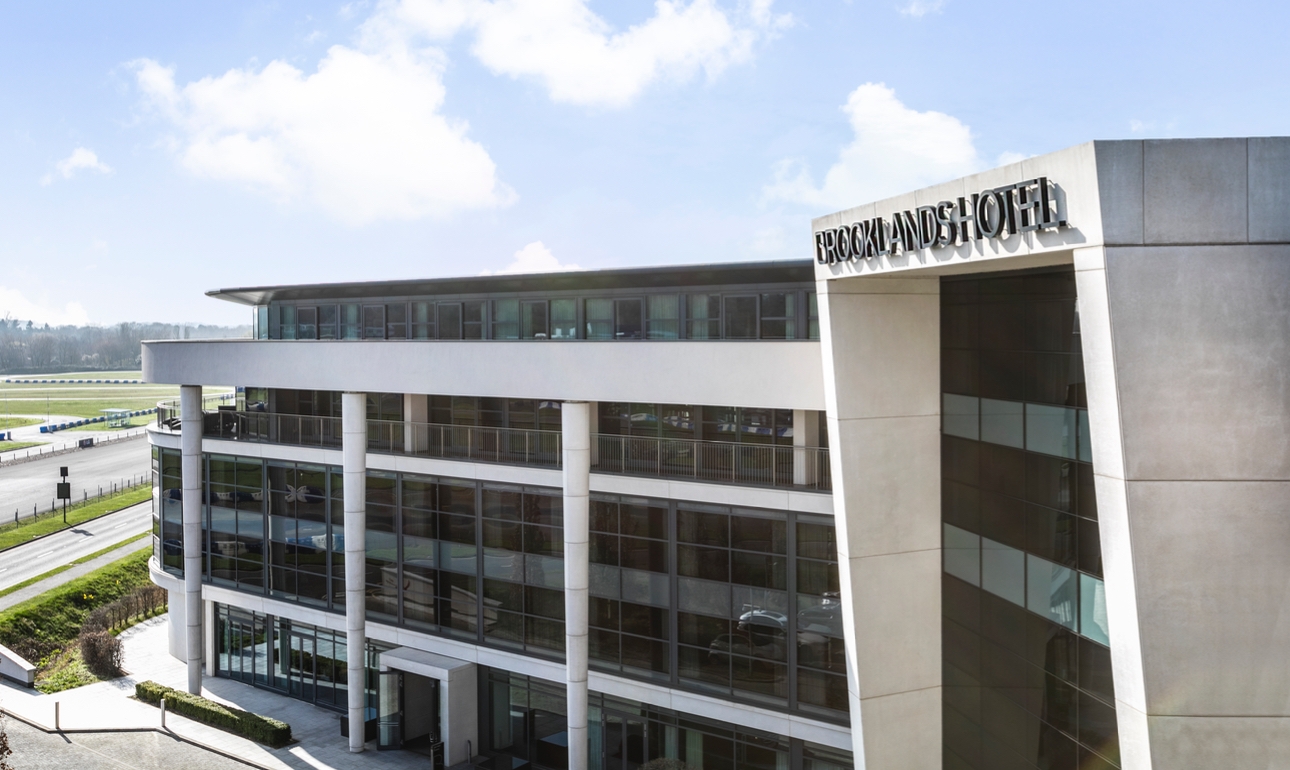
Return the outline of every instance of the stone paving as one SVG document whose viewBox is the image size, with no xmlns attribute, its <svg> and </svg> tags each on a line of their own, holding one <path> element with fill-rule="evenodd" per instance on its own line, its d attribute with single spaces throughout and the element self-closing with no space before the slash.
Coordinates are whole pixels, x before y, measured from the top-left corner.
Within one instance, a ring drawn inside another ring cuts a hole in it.
<svg viewBox="0 0 1290 770">
<path fill-rule="evenodd" d="M 248 765 L 184 742 L 173 736 L 157 732 L 101 733 L 48 733 L 13 719 L 2 720 L 13 752 L 8 762 L 17 770 L 63 770 L 70 767 L 79 770 L 205 770 L 247 770 Z"/>
<path fill-rule="evenodd" d="M 369 768 L 375 770 L 423 769 L 432 766 L 428 757 L 407 752 L 377 752 L 372 742 L 363 753 L 351 754 L 339 731 L 339 714 L 303 702 L 227 679 L 205 677 L 202 695 L 245 710 L 278 718 L 290 724 L 296 744 L 276 750 L 173 714 L 167 716 L 167 731 L 173 735 L 269 770 L 303 770 L 307 768 Z M 168 615 L 148 621 L 122 634 L 127 677 L 50 695 L 0 682 L 0 708 L 51 731 L 54 726 L 55 703 L 59 703 L 59 725 L 63 731 L 89 731 L 134 730 L 160 727 L 160 709 L 133 699 L 134 684 L 148 679 L 182 690 L 186 685 L 186 665 L 167 654 Z M 139 734 L 126 734 L 123 740 L 154 741 Z M 162 739 L 158 746 L 170 746 Z M 10 727 L 16 720 L 5 720 Z M 188 767 L 180 762 L 173 767 Z"/>
</svg>

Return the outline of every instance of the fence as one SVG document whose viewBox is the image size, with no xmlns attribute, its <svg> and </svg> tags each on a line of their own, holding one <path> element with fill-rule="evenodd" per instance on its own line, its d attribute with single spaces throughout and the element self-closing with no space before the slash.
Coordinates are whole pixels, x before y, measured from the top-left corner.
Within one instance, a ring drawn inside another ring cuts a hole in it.
<svg viewBox="0 0 1290 770">
<path fill-rule="evenodd" d="M 827 448 L 766 445 L 597 434 L 593 438 L 593 470 L 599 472 L 695 479 L 701 481 L 775 487 L 791 487 L 827 491 L 832 488 Z M 434 458 L 557 468 L 561 466 L 561 434 L 553 431 L 368 420 L 368 451 Z M 211 438 L 334 449 L 342 447 L 341 418 L 223 410 L 205 415 L 204 435 Z"/>
<path fill-rule="evenodd" d="M 133 490 L 143 486 L 152 486 L 151 474 L 138 474 L 128 477 L 123 477 L 117 482 L 110 482 L 107 487 L 97 486 L 96 498 Z M 41 511 L 37 504 L 33 504 L 29 517 L 23 509 L 14 509 L 14 523 L 17 524 L 22 519 L 33 521 L 39 520 L 42 515 L 61 516 L 63 509 L 61 500 L 51 499 L 49 508 Z M 82 501 L 68 500 L 69 507 L 77 502 L 83 505 L 90 501 L 87 488 L 82 488 Z"/>
<path fill-rule="evenodd" d="M 62 454 L 90 447 L 116 443 L 121 441 L 139 438 L 145 435 L 146 429 L 141 427 L 124 431 L 104 437 L 99 436 L 67 442 L 57 445 L 51 444 L 20 450 L 15 450 L 0 454 L 0 467 Z"/>
<path fill-rule="evenodd" d="M 158 402 L 156 409 L 158 427 L 171 427 L 169 423 L 173 420 L 173 429 L 178 429 L 178 422 L 181 416 L 180 405 L 180 399 L 169 399 Z M 237 397 L 235 391 L 221 394 L 209 395 L 204 395 L 202 401 L 202 408 L 204 412 L 215 411 L 218 407 L 226 405 Z"/>
</svg>

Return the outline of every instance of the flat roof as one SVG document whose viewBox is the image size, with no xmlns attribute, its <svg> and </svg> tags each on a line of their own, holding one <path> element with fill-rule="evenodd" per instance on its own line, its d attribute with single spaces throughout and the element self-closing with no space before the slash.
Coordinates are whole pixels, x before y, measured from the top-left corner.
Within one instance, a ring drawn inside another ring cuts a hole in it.
<svg viewBox="0 0 1290 770">
<path fill-rule="evenodd" d="M 814 283 L 814 261 L 800 260 L 684 265 L 556 272 L 380 281 L 285 285 L 220 289 L 207 292 L 207 296 L 246 305 L 263 305 L 272 301 L 410 296 L 599 290 L 783 283 Z"/>
</svg>

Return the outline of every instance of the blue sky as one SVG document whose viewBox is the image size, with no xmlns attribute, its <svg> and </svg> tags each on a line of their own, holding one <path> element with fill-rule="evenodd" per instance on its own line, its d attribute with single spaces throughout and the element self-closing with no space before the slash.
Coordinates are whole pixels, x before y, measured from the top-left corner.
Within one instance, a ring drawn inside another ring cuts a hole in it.
<svg viewBox="0 0 1290 770">
<path fill-rule="evenodd" d="M 286 2 L 0 3 L 0 314 L 52 323 L 142 321 L 245 323 L 250 311 L 202 296 L 213 287 L 474 274 L 489 271 L 809 258 L 809 217 L 1090 139 L 1286 134 L 1287 6 L 1273 3 L 973 2 L 966 0 L 659 0 L 401 0 L 385 3 Z"/>
</svg>

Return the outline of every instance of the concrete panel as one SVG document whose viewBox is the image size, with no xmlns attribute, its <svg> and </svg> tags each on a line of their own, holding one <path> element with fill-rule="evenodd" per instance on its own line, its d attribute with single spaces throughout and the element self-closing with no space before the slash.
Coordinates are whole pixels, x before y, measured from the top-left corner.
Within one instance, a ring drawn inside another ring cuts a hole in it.
<svg viewBox="0 0 1290 770">
<path fill-rule="evenodd" d="M 854 660 L 859 678 L 859 696 L 865 701 L 871 698 L 937 687 L 941 684 L 941 556 L 939 548 L 933 550 L 849 559 L 853 609 L 856 627 Z"/>
<path fill-rule="evenodd" d="M 1252 138 L 1248 140 L 1249 166 L 1249 242 L 1290 242 L 1290 137 Z"/>
<path fill-rule="evenodd" d="M 1290 479 L 1290 363 L 1290 246 L 1246 246 L 1234 247 L 1115 248 L 1107 250 L 1107 279 L 1128 479 Z"/>
<path fill-rule="evenodd" d="M 940 478 L 937 472 L 941 440 L 939 416 L 900 417 L 829 421 L 830 442 L 842 459 L 840 472 L 833 475 L 835 488 L 846 495 L 844 507 L 835 504 L 836 516 L 846 515 L 846 527 L 839 530 L 840 549 L 853 558 L 858 557 L 939 548 L 941 543 L 940 520 L 927 513 L 940 510 Z"/>
<path fill-rule="evenodd" d="M 1136 571 L 1148 715 L 1259 716 L 1290 716 L 1290 667 L 1285 666 L 1285 651 L 1290 645 L 1290 521 L 1290 483 L 1286 482 L 1128 482 L 1128 505 Z"/>
<path fill-rule="evenodd" d="M 942 766 L 941 724 L 942 720 L 942 688 L 937 686 L 928 689 L 879 697 L 865 698 L 862 702 L 864 746 L 863 761 L 857 756 L 856 767 L 871 770 L 882 768 L 899 768 L 903 770 L 940 770 Z"/>
<path fill-rule="evenodd" d="M 1143 184 L 1143 143 L 1139 141 L 1094 142 L 1103 245 L 1141 245 L 1144 239 Z"/>
<path fill-rule="evenodd" d="M 829 386 L 847 394 L 830 402 L 829 419 L 849 419 L 882 416 L 939 415 L 939 284 L 937 278 L 929 278 L 918 293 L 828 294 L 819 295 L 822 344 L 830 350 L 823 374 Z M 864 281 L 876 291 L 883 291 L 882 280 Z M 935 293 L 926 291 L 931 285 L 936 287 Z"/>
<path fill-rule="evenodd" d="M 1149 717 L 1153 754 L 1158 758 L 1154 767 L 1172 770 L 1280 770 L 1286 767 L 1290 751 L 1290 719 L 1281 718 L 1233 717 Z"/>
<path fill-rule="evenodd" d="M 1245 243 L 1248 235 L 1248 159 L 1245 139 L 1189 139 L 1185 140 L 1148 140 L 1143 143 L 1143 190 L 1144 240 L 1146 244 Z"/>
<path fill-rule="evenodd" d="M 323 341 L 217 340 L 146 342 L 143 347 L 144 379 L 149 382 L 312 389 L 359 392 L 391 392 L 569 400 L 731 405 L 763 408 L 824 409 L 819 342 L 811 341 L 713 341 L 549 342 L 525 341 Z"/>
</svg>

